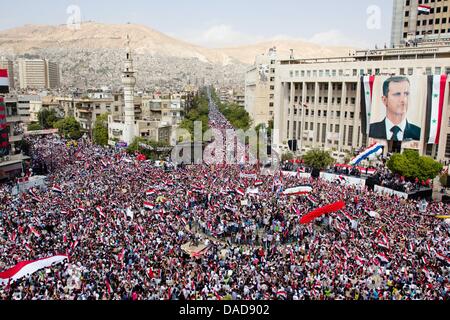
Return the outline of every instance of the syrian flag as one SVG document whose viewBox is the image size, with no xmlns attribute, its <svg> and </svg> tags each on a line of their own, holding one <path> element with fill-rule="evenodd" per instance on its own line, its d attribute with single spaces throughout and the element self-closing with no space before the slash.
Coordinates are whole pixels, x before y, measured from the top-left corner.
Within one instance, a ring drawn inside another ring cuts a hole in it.
<svg viewBox="0 0 450 320">
<path fill-rule="evenodd" d="M 354 220 L 350 215 L 348 212 L 344 211 L 343 213 L 344 215 L 350 222 Z"/>
<path fill-rule="evenodd" d="M 54 185 L 51 190 L 54 192 L 61 194 L 63 192 L 61 188 L 57 185 Z"/>
<path fill-rule="evenodd" d="M 428 93 L 426 113 L 426 135 L 425 137 L 428 144 L 439 144 L 441 130 L 442 126 L 442 122 L 443 108 L 446 89 L 447 79 L 447 75 L 439 75 L 437 76 L 428 76 Z"/>
<path fill-rule="evenodd" d="M 438 253 L 437 251 L 436 256 L 439 260 L 440 260 L 445 262 L 450 265 L 450 258 L 449 258 L 445 255 L 441 253 Z"/>
<path fill-rule="evenodd" d="M 259 180 L 257 180 L 254 184 L 256 187 L 261 186 L 263 183 L 263 181 Z"/>
<path fill-rule="evenodd" d="M 429 15 L 431 12 L 431 7 L 427 5 L 419 5 L 418 8 L 418 12 L 419 16 L 421 14 Z"/>
<path fill-rule="evenodd" d="M 118 260 L 121 262 L 123 261 L 125 253 L 125 249 L 123 248 L 121 252 L 118 256 Z"/>
<path fill-rule="evenodd" d="M 317 205 L 318 204 L 317 200 L 315 200 L 310 194 L 308 197 L 307 195 L 307 199 L 314 205 Z"/>
<path fill-rule="evenodd" d="M 430 277 L 430 273 L 428 269 L 425 267 L 421 270 L 425 273 L 425 274 L 427 277 L 428 279 Z"/>
<path fill-rule="evenodd" d="M 10 86 L 8 74 L 8 70 L 6 69 L 0 69 L 0 93 L 5 94 L 5 93 L 9 93 L 9 86 Z"/>
<path fill-rule="evenodd" d="M 32 211 L 28 209 L 24 209 L 24 212 L 30 214 L 32 213 Z"/>
<path fill-rule="evenodd" d="M 31 232 L 37 237 L 40 237 L 41 235 L 34 227 L 30 225 L 29 227 Z"/>
<path fill-rule="evenodd" d="M 100 215 L 101 216 L 105 218 L 106 217 L 102 207 L 101 206 L 97 206 L 96 209 L 96 210 Z"/>
<path fill-rule="evenodd" d="M 367 262 L 367 259 L 365 259 L 359 256 L 356 256 L 355 259 L 356 263 L 360 266 L 364 266 Z"/>
<path fill-rule="evenodd" d="M 68 256 L 64 255 L 58 255 L 56 256 L 50 257 L 32 261 L 24 261 L 20 262 L 13 267 L 7 270 L 0 273 L 0 284 L 4 285 L 12 281 L 15 281 L 27 276 L 29 276 L 38 271 L 42 269 L 50 267 L 56 264 L 62 263 L 66 258 L 68 261 Z"/>
<path fill-rule="evenodd" d="M 79 207 L 76 209 L 82 212 L 85 212 L 85 209 L 82 207 Z"/>
<path fill-rule="evenodd" d="M 287 189 L 283 192 L 283 195 L 291 196 L 300 195 L 307 195 L 311 193 L 313 189 L 309 186 L 301 186 L 299 187 Z"/>
<path fill-rule="evenodd" d="M 144 202 L 144 208 L 148 210 L 153 210 L 155 207 L 155 205 L 149 202 Z"/>
<path fill-rule="evenodd" d="M 428 265 L 428 263 L 427 259 L 423 256 L 421 259 L 421 260 L 424 265 Z"/>
<path fill-rule="evenodd" d="M 388 258 L 384 255 L 386 254 L 380 253 L 378 255 L 377 253 L 377 258 L 382 262 L 387 263 L 389 262 Z"/>
<path fill-rule="evenodd" d="M 287 292 L 283 290 L 279 290 L 281 291 L 277 291 L 276 294 L 277 298 L 283 300 L 287 300 Z"/>
<path fill-rule="evenodd" d="M 362 113 L 361 115 L 362 121 L 362 125 L 361 129 L 363 134 L 369 135 L 370 131 L 370 127 L 372 112 L 373 84 L 374 86 L 375 76 L 365 76 L 361 78 L 361 108 Z"/>
<path fill-rule="evenodd" d="M 156 194 L 156 191 L 153 189 L 148 190 L 146 191 L 146 195 L 149 196 Z"/>
<path fill-rule="evenodd" d="M 239 188 L 236 189 L 236 193 L 237 193 L 242 196 L 245 196 L 245 193 L 243 189 Z"/>
<path fill-rule="evenodd" d="M 353 159 L 351 160 L 350 165 L 354 165 L 353 166 L 357 165 L 364 160 L 368 158 L 372 155 L 377 153 L 377 152 L 383 148 L 383 145 L 378 143 L 375 143 L 366 149 Z"/>
<path fill-rule="evenodd" d="M 9 239 L 11 242 L 15 242 L 17 235 L 15 231 L 13 231 L 13 232 L 9 234 Z"/>
<path fill-rule="evenodd" d="M 25 243 L 25 247 L 30 253 L 32 250 L 32 249 L 31 245 L 27 243 L 26 245 Z"/>
<path fill-rule="evenodd" d="M 42 202 L 42 198 L 38 196 L 32 196 L 32 200 L 34 200 L 36 202 L 41 203 Z"/>
</svg>

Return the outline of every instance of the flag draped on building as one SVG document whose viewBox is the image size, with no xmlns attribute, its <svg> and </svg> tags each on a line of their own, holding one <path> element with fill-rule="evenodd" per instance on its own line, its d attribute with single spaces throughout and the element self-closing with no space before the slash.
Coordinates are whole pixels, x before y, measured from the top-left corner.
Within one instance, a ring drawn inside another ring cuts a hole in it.
<svg viewBox="0 0 450 320">
<path fill-rule="evenodd" d="M 426 135 L 425 137 L 428 144 L 439 144 L 441 128 L 442 127 L 443 109 L 447 80 L 447 75 L 442 75 L 434 76 L 430 75 L 432 76 L 428 76 L 428 93 L 427 97 L 426 118 Z"/>
<path fill-rule="evenodd" d="M 362 113 L 361 115 L 362 121 L 362 125 L 361 129 L 363 134 L 369 135 L 370 129 L 370 124 L 372 112 L 372 107 L 373 87 L 375 79 L 375 76 L 362 76 L 361 79 L 361 109 Z"/>
<path fill-rule="evenodd" d="M 9 93 L 9 85 L 10 87 L 9 81 L 8 70 L 6 69 L 0 69 L 0 93 L 5 94 L 5 93 Z"/>
</svg>

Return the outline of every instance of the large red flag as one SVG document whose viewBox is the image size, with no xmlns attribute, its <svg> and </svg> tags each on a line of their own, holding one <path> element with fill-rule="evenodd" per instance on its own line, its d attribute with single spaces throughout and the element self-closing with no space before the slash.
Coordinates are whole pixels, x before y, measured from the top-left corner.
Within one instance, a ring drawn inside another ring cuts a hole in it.
<svg viewBox="0 0 450 320">
<path fill-rule="evenodd" d="M 302 217 L 300 221 L 301 224 L 307 224 L 311 222 L 317 218 L 322 216 L 328 213 L 335 212 L 342 209 L 346 206 L 345 202 L 341 201 L 329 205 L 321 208 L 319 208 Z"/>
</svg>

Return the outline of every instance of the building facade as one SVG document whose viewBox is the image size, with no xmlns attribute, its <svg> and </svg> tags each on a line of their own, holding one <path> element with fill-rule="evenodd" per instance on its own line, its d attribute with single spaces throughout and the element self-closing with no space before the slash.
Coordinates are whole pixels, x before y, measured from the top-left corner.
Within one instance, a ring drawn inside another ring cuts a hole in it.
<svg viewBox="0 0 450 320">
<path fill-rule="evenodd" d="M 391 38 L 391 44 L 394 46 L 402 45 L 408 42 L 421 41 L 430 41 L 450 39 L 450 4 L 448 1 L 434 0 L 393 0 L 393 14 Z M 418 7 L 423 6 L 425 12 Z"/>
<path fill-rule="evenodd" d="M 60 70 L 59 65 L 55 63 L 44 59 L 18 59 L 19 73 L 19 81 L 21 89 L 54 89 L 60 87 Z"/>
<path fill-rule="evenodd" d="M 274 124 L 275 134 L 273 147 L 282 153 L 289 151 L 289 142 L 295 141 L 299 150 L 306 151 L 311 148 L 323 148 L 328 150 L 349 151 L 362 147 L 367 146 L 370 142 L 366 135 L 362 134 L 361 107 L 361 77 L 367 75 L 433 75 L 450 74 L 450 46 L 435 46 L 379 50 L 371 51 L 358 51 L 352 57 L 293 60 L 281 60 L 277 62 L 276 69 Z M 445 97 L 441 135 L 439 146 L 420 145 L 420 153 L 435 156 L 438 160 L 450 159 L 450 108 L 447 97 Z"/>
<path fill-rule="evenodd" d="M 268 125 L 269 121 L 273 120 L 274 114 L 275 75 L 275 66 L 277 57 L 275 48 L 273 48 L 269 50 L 268 54 L 261 55 L 256 57 L 254 65 L 247 69 L 245 80 L 245 100 L 244 105 L 246 110 L 249 114 L 255 125 L 264 124 Z"/>
</svg>

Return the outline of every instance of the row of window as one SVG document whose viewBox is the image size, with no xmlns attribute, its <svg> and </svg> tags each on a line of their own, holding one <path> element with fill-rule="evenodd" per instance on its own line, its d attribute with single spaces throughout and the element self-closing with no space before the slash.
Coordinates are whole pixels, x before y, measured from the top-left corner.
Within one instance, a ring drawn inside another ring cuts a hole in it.
<svg viewBox="0 0 450 320">
<path fill-rule="evenodd" d="M 344 119 L 354 119 L 355 115 L 355 112 L 352 112 L 344 111 Z M 327 110 L 318 110 L 317 112 L 317 116 L 320 117 L 324 116 L 323 117 L 327 118 L 328 114 Z M 330 111 L 330 118 L 334 118 L 335 114 L 337 118 L 341 118 L 341 111 Z M 309 116 L 314 117 L 315 113 L 314 110 L 305 109 L 305 116 Z M 302 109 L 293 108 L 294 116 L 301 115 L 302 115 Z M 291 109 L 289 107 L 288 111 L 288 115 L 292 114 L 291 113 Z M 361 113 L 359 113 L 359 117 L 361 120 Z"/>
<path fill-rule="evenodd" d="M 383 73 L 397 73 L 397 69 L 391 69 L 383 68 L 385 69 L 376 68 L 374 69 L 359 69 L 359 76 L 370 75 L 380 75 Z M 433 70 L 435 75 L 441 75 L 444 70 L 446 74 L 450 74 L 450 67 L 444 67 L 446 68 L 438 67 L 432 68 L 430 67 L 425 68 L 425 73 L 428 75 L 433 75 Z M 290 77 L 298 76 L 299 71 L 294 71 L 290 70 Z M 408 75 L 414 75 L 414 68 L 408 68 L 407 71 Z M 333 84 L 333 89 L 342 90 L 342 85 L 337 83 L 338 87 Z M 314 90 L 314 84 L 307 84 L 307 90 Z M 328 84 L 324 84 L 325 85 L 318 88 L 321 90 L 328 90 Z M 352 76 L 358 76 L 358 69 L 353 69 Z M 356 84 L 352 84 L 348 89 L 355 91 L 356 89 Z M 400 74 L 405 75 L 405 68 L 400 68 Z M 330 70 L 326 70 L 325 75 L 330 77 Z M 314 70 L 312 73 L 314 78 L 316 75 L 318 70 Z M 311 76 L 311 69 L 306 73 L 308 77 Z M 323 72 L 319 71 L 319 76 L 322 77 L 323 76 Z M 335 71 L 331 73 L 334 77 L 336 74 L 336 70 L 332 70 Z M 339 70 L 339 75 L 343 74 L 343 70 Z M 344 76 L 350 76 L 348 71 Z M 301 73 L 303 78 L 304 70 Z M 296 90 L 298 88 L 296 83 Z"/>
<path fill-rule="evenodd" d="M 328 138 L 328 142 L 333 142 L 333 140 L 336 145 L 340 139 L 340 125 L 337 124 L 335 125 L 330 124 L 329 131 L 327 131 L 327 125 L 318 123 L 317 122 L 316 129 L 313 122 L 305 122 L 304 129 L 306 131 L 312 132 L 316 131 L 316 141 L 319 142 L 325 143 L 327 139 L 327 133 L 336 133 Z M 287 134 L 288 138 L 301 139 L 306 140 L 313 141 L 314 137 L 308 136 L 302 136 L 301 127 L 300 122 L 297 127 L 297 121 L 293 121 L 292 135 L 290 135 L 290 121 L 287 121 Z M 347 125 L 344 125 L 343 128 L 342 141 L 346 142 L 348 146 L 353 146 L 353 136 L 354 126 L 350 125 L 347 131 Z M 359 141 L 361 132 L 359 127 L 358 129 L 358 143 Z M 333 125 L 335 130 L 333 132 Z"/>
<path fill-rule="evenodd" d="M 346 97 L 345 100 L 345 105 L 352 104 L 350 105 L 355 105 L 356 101 L 356 97 Z M 332 97 L 331 100 L 331 104 L 336 104 L 340 105 L 342 101 L 342 97 Z M 328 97 L 325 97 L 319 96 L 318 101 L 319 104 L 328 104 L 329 101 Z M 307 96 L 306 99 L 306 103 L 315 103 L 315 97 L 313 96 Z M 302 101 L 302 97 L 295 97 L 294 99 L 294 103 L 296 103 L 300 101 Z"/>
</svg>

